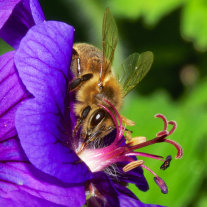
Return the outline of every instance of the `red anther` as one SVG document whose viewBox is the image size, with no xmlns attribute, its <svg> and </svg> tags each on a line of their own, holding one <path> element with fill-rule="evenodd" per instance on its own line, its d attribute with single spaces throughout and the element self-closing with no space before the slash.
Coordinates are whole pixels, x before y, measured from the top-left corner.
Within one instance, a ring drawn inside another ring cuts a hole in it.
<svg viewBox="0 0 207 207">
<path fill-rule="evenodd" d="M 172 156 L 171 155 L 167 156 L 167 157 L 164 162 L 161 166 L 160 169 L 165 170 L 170 166 L 170 163 L 172 159 Z"/>
<path fill-rule="evenodd" d="M 163 194 L 167 194 L 168 192 L 168 188 L 164 181 L 159 177 L 157 176 L 158 177 L 154 177 L 154 180 L 156 184 L 160 187 L 161 191 Z"/>
</svg>

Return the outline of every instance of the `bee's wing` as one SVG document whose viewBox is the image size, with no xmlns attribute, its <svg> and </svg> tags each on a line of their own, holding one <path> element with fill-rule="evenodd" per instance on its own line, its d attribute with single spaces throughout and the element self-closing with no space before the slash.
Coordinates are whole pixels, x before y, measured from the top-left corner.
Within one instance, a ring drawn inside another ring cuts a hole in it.
<svg viewBox="0 0 207 207">
<path fill-rule="evenodd" d="M 105 11 L 103 20 L 102 31 L 102 43 L 103 55 L 103 59 L 101 75 L 100 74 L 101 79 L 100 79 L 102 82 L 106 74 L 110 71 L 111 65 L 113 61 L 115 49 L 118 41 L 118 32 L 116 24 L 114 19 L 108 7 Z"/>
<path fill-rule="evenodd" d="M 123 93 L 122 95 L 123 97 L 127 95 L 144 77 L 148 72 L 149 71 L 153 61 L 153 53 L 149 51 L 138 54 L 140 53 L 134 53 L 127 58 L 125 60 L 118 70 L 117 71 L 115 74 L 116 78 L 121 85 L 123 89 Z"/>
</svg>

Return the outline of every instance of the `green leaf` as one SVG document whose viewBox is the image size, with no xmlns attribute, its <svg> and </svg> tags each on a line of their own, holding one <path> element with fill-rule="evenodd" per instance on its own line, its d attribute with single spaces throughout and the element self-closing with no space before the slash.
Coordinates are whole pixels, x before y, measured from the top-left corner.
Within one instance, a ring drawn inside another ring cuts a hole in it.
<svg viewBox="0 0 207 207">
<path fill-rule="evenodd" d="M 198 201 L 198 205 L 195 206 L 197 207 L 203 207 L 207 206 L 207 199 L 206 195 L 203 195 L 199 202 Z"/>
<path fill-rule="evenodd" d="M 5 42 L 1 39 L 0 40 L 0 46 L 1 44 L 0 49 L 0 55 L 1 55 L 7 52 L 12 50 L 11 46 L 10 46 Z"/>
<path fill-rule="evenodd" d="M 133 95 L 127 99 L 123 109 L 123 115 L 136 122 L 136 126 L 132 128 L 133 132 L 133 136 L 146 136 L 148 140 L 153 138 L 158 131 L 162 130 L 163 124 L 161 120 L 157 119 L 153 119 L 153 115 L 157 113 L 161 113 L 165 115 L 168 120 L 173 120 L 177 121 L 178 127 L 175 133 L 169 138 L 176 141 L 183 147 L 184 153 L 183 158 L 179 160 L 173 159 L 170 166 L 167 170 L 163 171 L 159 169 L 162 163 L 159 161 L 148 158 L 144 160 L 146 165 L 161 177 L 166 183 L 169 189 L 169 191 L 167 195 L 162 194 L 153 179 L 153 175 L 145 171 L 145 174 L 150 186 L 150 190 L 147 192 L 140 192 L 135 186 L 131 185 L 130 188 L 134 191 L 141 201 L 147 203 L 158 204 L 168 206 L 179 207 L 188 204 L 199 189 L 204 178 L 206 147 L 204 144 L 205 137 L 207 133 L 206 122 L 207 124 L 207 111 L 206 106 L 207 100 L 207 96 L 203 97 L 202 91 L 207 91 L 207 83 L 202 84 L 183 100 L 177 103 L 173 102 L 164 92 L 158 92 L 148 98 Z M 143 152 L 151 153 L 164 156 L 165 157 L 170 154 L 175 158 L 176 151 L 172 146 L 166 143 L 160 143 L 153 146 L 146 147 Z M 194 99 L 197 94 L 197 101 Z"/>
<path fill-rule="evenodd" d="M 106 3 L 111 9 L 113 13 L 117 16 L 133 19 L 137 19 L 138 17 L 143 16 L 146 22 L 146 23 L 151 24 L 149 25 L 155 24 L 165 15 L 169 13 L 177 8 L 185 2 L 185 0 L 169 0 L 165 1 L 161 0 L 128 0 L 126 4 L 126 0 L 111 0 Z"/>
<path fill-rule="evenodd" d="M 207 18 L 207 1 L 205 0 L 189 0 L 185 7 L 184 6 L 182 15 L 181 24 L 181 31 L 184 37 L 189 40 L 194 42 L 195 47 L 200 50 L 207 50 L 207 26 L 206 22 Z"/>
<path fill-rule="evenodd" d="M 112 11 L 112 13 L 116 16 L 128 18 L 133 19 L 137 18 L 141 15 L 142 11 L 142 0 L 127 0 L 127 4 L 125 0 L 108 0 L 106 3 L 107 7 L 108 5 Z"/>
<path fill-rule="evenodd" d="M 165 1 L 161 0 L 142 0 L 142 4 L 143 8 L 142 13 L 147 24 L 153 25 L 157 23 L 164 16 L 168 14 L 179 7 L 180 6 L 186 1 L 184 0 L 169 0 Z"/>
</svg>

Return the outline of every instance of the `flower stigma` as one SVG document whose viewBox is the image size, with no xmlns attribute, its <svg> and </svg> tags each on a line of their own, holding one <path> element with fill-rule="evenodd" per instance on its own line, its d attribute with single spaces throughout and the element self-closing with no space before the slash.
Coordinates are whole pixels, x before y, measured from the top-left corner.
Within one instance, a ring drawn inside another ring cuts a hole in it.
<svg viewBox="0 0 207 207">
<path fill-rule="evenodd" d="M 167 121 L 164 115 L 160 114 L 156 114 L 154 118 L 159 118 L 163 121 L 164 125 L 163 130 L 157 133 L 156 137 L 152 139 L 147 141 L 145 137 L 139 137 L 131 138 L 131 132 L 126 130 L 123 126 L 122 119 L 115 107 L 107 99 L 103 99 L 108 107 L 99 103 L 99 107 L 103 108 L 110 116 L 114 122 L 116 129 L 116 136 L 113 142 L 109 145 L 105 147 L 101 148 L 91 149 L 93 148 L 87 148 L 87 144 L 83 143 L 80 150 L 77 153 L 80 158 L 85 162 L 92 172 L 97 172 L 103 170 L 113 164 L 120 162 L 125 162 L 129 163 L 122 168 L 123 172 L 127 172 L 136 168 L 140 166 L 148 171 L 154 175 L 154 180 L 156 184 L 160 187 L 162 193 L 166 194 L 168 191 L 167 185 L 165 183 L 158 175 L 144 164 L 144 160 L 140 159 L 135 159 L 135 156 L 142 157 L 146 157 L 162 161 L 163 163 L 160 168 L 164 170 L 168 168 L 172 159 L 170 155 L 165 159 L 161 156 L 142 152 L 137 152 L 138 149 L 157 143 L 166 142 L 173 145 L 177 150 L 177 154 L 175 158 L 178 159 L 182 158 L 183 152 L 182 147 L 174 141 L 165 138 L 171 135 L 175 131 L 177 126 L 175 121 Z M 168 126 L 172 124 L 172 129 L 168 132 Z M 125 130 L 126 132 L 126 136 L 124 136 Z"/>
</svg>

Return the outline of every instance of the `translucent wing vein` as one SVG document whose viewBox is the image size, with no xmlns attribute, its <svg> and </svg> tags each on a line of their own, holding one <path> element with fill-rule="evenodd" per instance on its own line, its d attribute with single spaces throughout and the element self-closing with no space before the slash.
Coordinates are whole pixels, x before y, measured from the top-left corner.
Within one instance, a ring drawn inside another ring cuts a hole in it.
<svg viewBox="0 0 207 207">
<path fill-rule="evenodd" d="M 102 75 L 101 79 L 103 80 L 105 76 L 110 69 L 113 61 L 115 49 L 118 41 L 118 32 L 116 24 L 114 19 L 109 9 L 110 8 L 107 8 L 104 14 L 102 29 L 102 38 L 103 56 Z"/>
<path fill-rule="evenodd" d="M 123 90 L 123 97 L 127 95 L 145 76 L 148 72 L 149 71 L 153 61 L 153 56 L 152 52 L 148 51 L 140 54 L 138 53 L 134 53 L 127 58 L 123 63 L 119 69 L 117 70 L 115 75 L 118 81 L 122 86 Z"/>
</svg>

